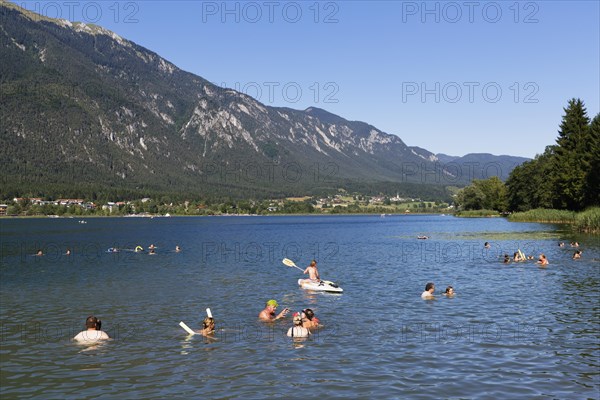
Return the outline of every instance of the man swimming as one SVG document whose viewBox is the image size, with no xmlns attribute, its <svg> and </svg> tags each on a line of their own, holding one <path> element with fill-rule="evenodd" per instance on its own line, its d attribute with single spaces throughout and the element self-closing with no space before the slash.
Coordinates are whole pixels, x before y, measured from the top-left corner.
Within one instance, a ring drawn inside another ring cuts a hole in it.
<svg viewBox="0 0 600 400">
<path fill-rule="evenodd" d="M 275 313 L 278 304 L 276 300 L 270 299 L 272 300 L 267 301 L 265 308 L 260 312 L 258 317 L 262 320 L 267 322 L 271 322 L 285 317 L 289 311 L 289 308 L 284 308 L 277 316 Z"/>
<path fill-rule="evenodd" d="M 435 288 L 434 283 L 430 282 L 429 281 L 426 285 L 425 290 L 422 294 L 421 297 L 424 299 L 433 299 L 434 297 L 433 292 L 434 294 Z"/>
<path fill-rule="evenodd" d="M 105 340 L 110 339 L 107 333 L 101 330 L 101 321 L 97 317 L 93 316 L 89 316 L 86 320 L 85 325 L 87 329 L 78 333 L 73 339 L 74 340 L 81 343 L 94 342 L 101 340 Z"/>
</svg>

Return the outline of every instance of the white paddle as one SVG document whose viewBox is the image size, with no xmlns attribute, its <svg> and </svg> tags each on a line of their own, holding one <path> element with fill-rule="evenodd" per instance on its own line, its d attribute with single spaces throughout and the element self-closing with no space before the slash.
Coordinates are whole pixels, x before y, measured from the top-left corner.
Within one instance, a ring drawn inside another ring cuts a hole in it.
<svg viewBox="0 0 600 400">
<path fill-rule="evenodd" d="M 200 334 L 194 331 L 182 321 L 180 321 L 179 325 L 189 334 L 191 335 Z M 206 308 L 206 312 L 208 317 L 211 318 L 213 318 L 210 308 Z"/>
<path fill-rule="evenodd" d="M 299 267 L 291 260 L 287 258 L 284 258 L 282 261 L 284 265 L 291 267 L 297 268 L 298 269 L 304 272 L 304 270 Z"/>
<path fill-rule="evenodd" d="M 192 335 L 199 334 L 195 332 L 190 328 L 182 321 L 178 324 L 190 335 Z"/>
</svg>

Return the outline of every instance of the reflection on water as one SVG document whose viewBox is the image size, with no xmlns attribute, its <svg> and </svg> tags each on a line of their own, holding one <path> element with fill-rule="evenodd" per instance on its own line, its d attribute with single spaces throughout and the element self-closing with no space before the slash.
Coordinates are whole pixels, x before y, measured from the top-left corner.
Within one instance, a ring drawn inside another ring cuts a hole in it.
<svg viewBox="0 0 600 400">
<path fill-rule="evenodd" d="M 91 219 L 84 225 L 68 219 L 2 220 L 2 258 L 0 263 L 1 373 L 0 392 L 3 398 L 75 398 L 100 396 L 108 398 L 231 398 L 298 397 L 299 390 L 313 397 L 428 398 L 599 398 L 600 382 L 600 245 L 598 237 L 571 234 L 552 225 L 509 223 L 502 219 L 460 219 L 436 216 L 320 217 L 187 218 L 151 219 Z M 345 289 L 343 295 L 305 291 L 296 284 L 302 273 L 280 263 L 285 256 L 303 268 L 315 257 L 322 277 L 336 281 Z M 72 341 L 90 313 L 101 318 L 111 341 L 83 348 Z M 292 313 L 310 307 L 324 325 L 307 339 L 287 338 Z M 263 324 L 256 317 L 270 298 L 293 311 L 285 321 Z M 183 320 L 193 329 L 200 327 L 207 307 L 211 307 L 217 327 L 214 338 L 188 334 L 177 324 Z M 546 254 L 551 264 L 545 269 L 537 268 L 533 262 L 502 264 L 502 257 L 520 249 L 528 255 Z M 156 255 L 130 252 L 106 253 L 109 247 L 131 248 L 156 244 Z M 584 258 L 572 261 L 572 248 L 557 246 L 558 242 L 579 241 Z M 419 297 L 428 281 L 436 283 L 435 301 L 424 301 Z M 449 299 L 441 294 L 451 284 L 457 295 Z M 46 256 L 30 256 L 41 247 Z M 174 253 L 174 245 L 181 245 L 184 252 Z M 490 249 L 482 248 L 485 241 L 492 243 Z M 415 239 L 426 233 L 429 240 Z M 63 255 L 68 246 L 72 256 Z"/>
</svg>

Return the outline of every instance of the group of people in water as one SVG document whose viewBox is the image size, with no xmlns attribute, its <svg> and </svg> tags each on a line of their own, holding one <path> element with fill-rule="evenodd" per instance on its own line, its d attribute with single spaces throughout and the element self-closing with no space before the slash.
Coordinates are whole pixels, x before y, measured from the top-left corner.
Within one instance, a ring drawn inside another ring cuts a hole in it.
<svg viewBox="0 0 600 400">
<path fill-rule="evenodd" d="M 138 245 L 133 250 L 129 249 L 120 249 L 115 247 L 111 247 L 107 249 L 107 253 L 117 253 L 123 251 L 132 251 L 136 253 L 140 253 L 145 251 L 142 246 Z M 148 248 L 148 255 L 152 255 L 156 254 L 157 247 L 152 243 Z M 42 249 L 37 249 L 35 256 L 44 256 L 44 253 Z M 182 248 L 178 245 L 176 245 L 174 251 L 174 252 L 178 253 L 182 251 Z M 64 254 L 66 256 L 70 256 L 72 253 L 70 249 L 71 248 L 67 248 Z"/>
<path fill-rule="evenodd" d="M 36 252 L 35 256 L 44 256 L 44 253 L 42 249 L 38 249 Z M 71 255 L 71 251 L 70 248 L 67 248 L 64 254 L 65 256 L 69 256 Z"/>
<path fill-rule="evenodd" d="M 308 338 L 314 330 L 321 327 L 319 319 L 315 315 L 312 309 L 307 308 L 300 311 L 294 312 L 292 318 L 293 326 L 288 329 L 287 336 L 295 338 Z M 89 316 L 85 323 L 86 329 L 75 336 L 73 340 L 80 342 L 95 342 L 101 340 L 109 339 L 108 334 L 101 330 L 101 321 L 94 316 Z M 259 313 L 258 318 L 262 321 L 271 323 L 285 318 L 291 310 L 287 307 L 277 314 L 278 302 L 272 298 L 266 302 L 264 309 Z M 215 331 L 215 319 L 211 316 L 207 316 L 202 322 L 202 328 L 197 333 L 211 338 Z M 316 260 L 312 260 L 304 271 L 310 277 L 305 281 L 314 282 L 321 282 Z M 507 264 L 511 262 L 522 262 L 535 259 L 533 256 L 527 256 L 519 249 L 511 258 L 508 254 L 504 255 L 503 263 Z M 435 286 L 433 282 L 428 282 L 421 296 L 424 300 L 434 299 Z M 536 262 L 540 267 L 546 267 L 550 263 L 543 252 Z M 447 286 L 443 295 L 450 298 L 456 296 L 453 286 Z M 573 254 L 572 259 L 581 259 L 582 251 L 578 249 Z M 155 254 L 156 247 L 152 244 L 148 249 L 150 254 Z M 491 246 L 489 242 L 484 242 L 484 248 L 489 249 Z M 572 242 L 571 247 L 578 248 L 580 243 Z M 180 252 L 181 248 L 177 245 L 174 252 Z M 138 252 L 144 250 L 139 246 L 134 250 Z M 564 243 L 560 242 L 558 247 L 565 247 Z M 36 255 L 43 255 L 42 249 Z M 68 248 L 66 255 L 72 254 Z M 117 252 L 119 249 L 108 249 Z"/>
<path fill-rule="evenodd" d="M 422 299 L 430 300 L 435 298 L 434 294 L 435 290 L 435 286 L 433 282 L 428 282 L 425 287 L 425 289 L 421 296 Z M 443 295 L 450 298 L 455 296 L 455 292 L 453 286 L 447 286 L 445 291 Z"/>
<path fill-rule="evenodd" d="M 287 336 L 295 338 L 308 338 L 314 330 L 321 327 L 319 320 L 312 309 L 306 308 L 293 314 L 293 326 L 288 329 Z M 93 343 L 101 340 L 110 339 L 107 333 L 101 330 L 101 322 L 96 316 L 89 316 L 85 323 L 86 329 L 72 339 L 81 343 Z M 276 300 L 272 299 L 266 302 L 265 307 L 259 314 L 258 317 L 261 321 L 268 322 L 274 322 L 278 320 L 283 319 L 289 314 L 290 309 L 286 307 L 281 312 L 276 313 L 279 304 Z M 209 315 L 202 322 L 202 329 L 195 332 L 206 337 L 212 337 L 215 332 L 215 321 L 213 317 Z M 316 261 L 312 260 L 310 264 L 303 272 L 310 275 L 308 280 L 315 281 L 320 279 Z"/>
<path fill-rule="evenodd" d="M 514 262 L 523 262 L 527 261 L 534 260 L 534 256 L 530 255 L 531 256 L 526 256 L 519 250 L 515 252 L 511 258 L 508 254 L 504 255 L 503 263 L 508 265 L 511 261 Z M 536 263 L 542 267 L 546 267 L 549 263 L 547 257 L 542 252 L 539 257 Z"/>
<path fill-rule="evenodd" d="M 504 255 L 503 262 L 504 264 L 508 264 L 512 262 L 523 262 L 527 261 L 534 260 L 534 256 L 530 255 L 526 256 L 520 249 L 514 252 L 512 257 L 507 254 Z M 536 263 L 541 267 L 545 267 L 549 265 L 549 261 L 544 253 L 540 254 Z M 577 249 L 573 253 L 571 258 L 575 260 L 581 258 L 583 253 L 581 250 Z M 571 242 L 570 247 L 575 248 L 579 247 L 579 242 Z M 565 242 L 559 242 L 559 247 L 565 247 Z M 487 241 L 484 245 L 485 248 L 489 248 L 489 244 Z"/>
<path fill-rule="evenodd" d="M 307 308 L 301 311 L 295 312 L 292 317 L 293 326 L 288 329 L 287 334 L 288 337 L 302 338 L 306 338 L 311 335 L 313 330 L 320 327 L 320 321 L 315 315 L 313 309 Z M 265 308 L 259 313 L 258 317 L 261 321 L 268 322 L 273 322 L 285 318 L 290 311 L 287 307 L 277 314 L 276 311 L 279 303 L 273 299 L 266 301 Z"/>
<path fill-rule="evenodd" d="M 309 337 L 314 329 L 320 328 L 320 321 L 315 315 L 313 309 L 308 308 L 293 313 L 292 318 L 293 326 L 288 329 L 286 336 L 296 338 L 305 338 Z M 287 307 L 277 314 L 276 312 L 278 305 L 277 300 L 271 299 L 266 302 L 265 307 L 259 314 L 258 317 L 261 321 L 268 322 L 273 322 L 285 318 L 290 311 Z M 310 277 L 304 281 L 317 283 L 321 281 L 316 260 L 312 260 L 303 272 Z"/>
<path fill-rule="evenodd" d="M 150 244 L 148 247 L 148 253 L 149 255 L 153 255 L 157 254 L 155 250 L 159 248 L 154 245 L 155 244 Z M 129 249 L 121 249 L 112 247 L 107 250 L 107 252 L 112 253 L 116 253 L 122 251 L 132 251 Z M 144 252 L 145 250 L 140 244 L 133 249 L 133 252 L 138 253 Z M 178 245 L 176 245 L 174 251 L 175 252 L 177 253 L 182 251 L 181 247 Z"/>
</svg>

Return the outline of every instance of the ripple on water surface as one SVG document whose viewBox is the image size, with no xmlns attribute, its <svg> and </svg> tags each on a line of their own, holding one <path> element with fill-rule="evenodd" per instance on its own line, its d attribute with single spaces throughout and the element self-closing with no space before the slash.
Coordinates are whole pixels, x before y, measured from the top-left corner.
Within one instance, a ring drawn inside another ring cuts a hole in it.
<svg viewBox="0 0 600 400">
<path fill-rule="evenodd" d="M 0 395 L 7 398 L 78 398 L 82 396 L 112 398 L 236 398 L 295 397 L 309 392 L 311 397 L 420 398 L 599 398 L 600 382 L 600 244 L 596 236 L 572 235 L 551 225 L 510 223 L 502 219 L 460 219 L 436 216 L 337 217 L 114 219 L 94 219 L 83 225 L 67 219 L 3 220 L 3 251 L 0 263 L 0 313 L 2 331 Z M 270 325 L 256 321 L 265 301 L 272 298 L 294 311 L 311 307 L 324 325 L 310 340 L 293 342 L 285 335 L 291 319 Z M 282 257 L 292 258 L 301 268 L 316 257 L 322 277 L 338 282 L 344 289 L 342 296 L 304 291 L 296 283 L 302 272 L 281 264 Z M 98 315 L 113 340 L 96 346 L 80 346 L 70 341 L 90 314 Z M 217 321 L 216 340 L 187 336 L 178 325 L 180 320 L 197 330 L 209 306 Z M 528 254 L 546 253 L 551 263 L 547 269 L 537 268 L 532 262 L 506 265 L 500 262 L 502 255 L 520 248 Z M 107 254 L 105 248 L 156 244 L 158 254 Z M 71 258 L 58 254 L 43 258 L 29 255 L 38 247 L 73 249 Z M 572 249 L 559 248 L 556 241 L 579 241 L 585 258 L 572 261 Z M 436 300 L 424 301 L 419 297 L 427 281 L 436 283 Z M 448 284 L 454 286 L 457 294 L 453 299 L 440 295 Z M 171 251 L 177 243 L 185 250 L 179 254 Z M 491 250 L 481 248 L 484 241 L 492 242 Z M 415 239 L 423 233 L 432 238 L 425 241 Z"/>
</svg>

